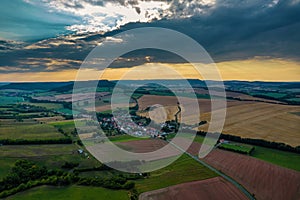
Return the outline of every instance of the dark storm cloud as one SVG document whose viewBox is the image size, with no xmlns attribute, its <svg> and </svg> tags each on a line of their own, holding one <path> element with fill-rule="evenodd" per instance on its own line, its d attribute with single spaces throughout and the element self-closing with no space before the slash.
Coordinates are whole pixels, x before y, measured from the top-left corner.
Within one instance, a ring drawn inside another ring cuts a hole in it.
<svg viewBox="0 0 300 200">
<path fill-rule="evenodd" d="M 216 7 L 210 10 L 208 14 L 200 15 L 185 19 L 163 20 L 151 23 L 150 25 L 171 28 L 187 34 L 203 45 L 216 61 L 240 59 L 250 58 L 256 56 L 267 56 L 285 58 L 300 59 L 300 54 L 299 50 L 300 46 L 299 38 L 300 32 L 300 4 L 290 0 L 283 0 L 274 5 L 260 3 L 264 1 L 242 1 L 238 0 L 234 1 L 217 1 Z M 242 3 L 244 2 L 252 2 L 250 3 Z"/>
</svg>

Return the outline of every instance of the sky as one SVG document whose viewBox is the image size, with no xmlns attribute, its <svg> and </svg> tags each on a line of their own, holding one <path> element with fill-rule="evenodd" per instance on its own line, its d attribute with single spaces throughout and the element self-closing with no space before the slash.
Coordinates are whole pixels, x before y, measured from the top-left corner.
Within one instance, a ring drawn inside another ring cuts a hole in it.
<svg viewBox="0 0 300 200">
<path fill-rule="evenodd" d="M 92 49 L 98 46 L 106 39 L 116 42 L 125 42 L 124 38 L 114 38 L 114 34 L 135 28 L 146 27 L 160 27 L 167 28 L 184 33 L 201 44 L 210 55 L 218 67 L 223 80 L 299 81 L 300 73 L 300 0 L 158 0 L 0 0 L 0 82 L 29 81 L 66 81 L 75 80 L 77 71 L 83 61 Z M 180 71 L 187 78 L 202 78 L 194 74 L 193 67 L 178 57 L 158 50 L 142 50 L 125 55 L 118 59 L 106 73 L 105 78 L 112 80 L 120 78 L 120 74 L 132 69 L 166 65 Z M 139 79 L 159 77 L 161 74 L 139 76 Z M 86 79 L 89 79 L 88 73 L 95 73 L 95 68 L 87 71 Z M 166 78 L 171 78 L 168 74 L 164 74 Z"/>
</svg>

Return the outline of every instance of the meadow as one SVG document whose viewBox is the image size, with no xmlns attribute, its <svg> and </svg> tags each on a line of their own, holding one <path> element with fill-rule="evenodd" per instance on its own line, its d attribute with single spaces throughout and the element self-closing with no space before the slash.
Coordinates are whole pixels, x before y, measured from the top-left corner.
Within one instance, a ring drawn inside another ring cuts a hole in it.
<svg viewBox="0 0 300 200">
<path fill-rule="evenodd" d="M 125 134 L 126 135 L 121 135 L 108 137 L 110 138 L 108 139 L 112 142 L 125 142 L 139 140 L 143 140 L 148 139 L 150 138 L 135 137 Z"/>
<path fill-rule="evenodd" d="M 10 104 L 27 104 L 38 107 L 45 107 L 49 117 L 32 117 L 45 112 L 14 113 L 24 118 L 18 122 L 17 118 L 0 120 L 0 139 L 45 139 L 66 138 L 66 135 L 72 139 L 73 144 L 4 145 L 0 147 L 0 179 L 6 175 L 17 160 L 24 159 L 32 161 L 49 169 L 57 169 L 72 173 L 72 169 L 63 168 L 66 162 L 79 164 L 73 169 L 78 171 L 80 177 L 94 178 L 98 177 L 113 178 L 121 173 L 114 170 L 97 170 L 101 163 L 86 151 L 85 147 L 78 143 L 78 137 L 75 133 L 73 120 L 65 120 L 65 115 L 72 115 L 72 110 L 63 107 L 63 103 L 42 103 L 24 102 L 23 97 L 8 97 L 0 96 L 0 111 L 5 111 L 15 106 Z M 299 144 L 298 129 L 300 107 L 267 103 L 230 100 L 228 104 L 228 115 L 224 129 L 225 133 L 255 138 L 260 137 L 267 140 L 277 139 L 291 145 Z M 209 179 L 217 175 L 185 154 L 172 164 L 162 169 L 149 173 L 145 178 L 134 180 L 138 193 L 149 191 L 192 181 Z M 9 197 L 6 199 L 34 199 L 53 199 L 57 200 L 64 199 L 107 199 L 116 200 L 129 199 L 127 190 L 111 190 L 99 187 L 73 185 L 66 187 L 60 187 L 40 186 Z M 300 172 L 300 154 L 287 152 L 255 146 L 254 150 L 249 158 L 253 157 L 261 160 Z M 176 97 L 172 93 L 161 90 L 157 90 L 144 94 L 135 92 L 134 97 L 138 99 L 140 111 L 148 108 L 148 104 L 164 102 L 166 104 L 168 117 L 171 119 L 178 110 Z M 200 119 L 209 121 L 210 113 L 210 102 L 206 93 L 197 94 L 202 115 Z M 146 139 L 133 137 L 129 135 L 120 135 L 109 137 L 112 142 L 119 144 Z M 106 112 L 110 112 L 110 96 L 108 95 L 100 98 L 101 103 L 97 108 Z M 246 145 L 224 145 L 228 148 L 241 150 L 248 152 L 250 147 Z M 274 98 L 284 98 L 284 95 L 275 92 L 266 94 Z M 201 136 L 196 136 L 194 142 L 202 143 L 205 138 Z M 103 88 L 98 92 L 109 92 L 112 90 Z M 183 92 L 180 96 L 186 98 L 191 96 Z M 183 112 L 187 112 L 194 107 L 184 109 Z M 78 153 L 79 149 L 85 150 L 83 154 Z M 174 135 L 170 134 L 167 139 L 171 139 Z M 200 127 L 204 129 L 209 123 Z M 39 91 L 34 95 L 39 97 Z M 257 101 L 263 98 L 253 98 Z M 221 151 L 225 154 L 230 152 Z M 61 95 L 59 92 L 54 94 Z"/>
<path fill-rule="evenodd" d="M 238 147 L 244 146 L 240 149 L 247 151 L 254 147 L 254 149 L 251 153 L 250 156 L 270 163 L 280 166 L 298 171 L 300 171 L 300 154 L 289 152 L 258 146 L 252 145 L 241 144 L 239 145 L 234 145 Z M 201 143 L 203 143 L 204 137 L 202 136 L 197 135 L 194 140 L 194 142 Z"/>
<path fill-rule="evenodd" d="M 54 122 L 50 122 L 47 124 L 54 126 L 54 127 L 63 129 L 65 132 L 70 133 L 73 131 L 74 131 L 75 125 L 73 120 L 63 120 L 61 121 Z"/>
<path fill-rule="evenodd" d="M 24 104 L 36 106 L 42 107 L 46 108 L 50 110 L 60 109 L 63 108 L 63 105 L 59 103 L 38 103 L 24 102 Z"/>
<path fill-rule="evenodd" d="M 254 149 L 254 147 L 252 146 L 241 144 L 231 143 L 227 143 L 229 144 L 224 143 L 219 146 L 219 148 L 227 150 L 241 153 L 246 154 L 250 154 Z"/>
<path fill-rule="evenodd" d="M 0 96 L 0 106 L 3 106 L 13 104 L 24 102 L 24 98 L 22 97 L 14 97 Z"/>
<path fill-rule="evenodd" d="M 66 187 L 58 187 L 43 186 L 34 188 L 24 192 L 19 193 L 9 197 L 5 199 L 10 200 L 38 200 L 42 199 L 53 200 L 64 200 L 68 199 L 77 200 L 87 200 L 91 199 L 106 200 L 108 199 L 113 200 L 129 200 L 128 192 L 124 190 L 112 190 L 99 187 L 72 186 Z"/>
<path fill-rule="evenodd" d="M 74 144 L 53 144 L 49 145 L 8 145 L 0 146 L 0 163 L 3 161 L 4 165 L 1 164 L 1 169 L 7 172 L 16 160 L 21 159 L 27 159 L 48 167 L 52 169 L 60 169 L 65 162 L 74 162 L 79 163 L 79 168 L 85 168 L 90 167 L 99 166 L 99 162 L 92 157 L 89 159 L 84 155 L 78 154 L 77 150 L 81 148 Z"/>
<path fill-rule="evenodd" d="M 300 172 L 300 154 L 296 154 L 296 153 L 282 151 L 268 148 L 257 146 L 255 146 L 255 150 L 252 152 L 252 156 L 259 159 L 278 165 L 283 167 L 295 170 Z"/>
<path fill-rule="evenodd" d="M 7 126 L 0 126 L 0 139 L 15 139 L 13 140 L 20 139 L 30 140 L 39 139 L 54 139 L 65 138 L 65 136 L 60 133 L 56 128 L 50 125 L 46 124 L 40 124 L 22 125 L 22 123 L 17 124 L 19 125 Z"/>
<path fill-rule="evenodd" d="M 180 158 L 170 165 L 164 168 L 150 173 L 149 177 L 145 179 L 136 181 L 136 188 L 139 193 L 145 192 L 178 184 L 198 180 L 202 180 L 218 176 L 207 168 L 198 163 L 187 155 L 182 155 Z"/>
</svg>

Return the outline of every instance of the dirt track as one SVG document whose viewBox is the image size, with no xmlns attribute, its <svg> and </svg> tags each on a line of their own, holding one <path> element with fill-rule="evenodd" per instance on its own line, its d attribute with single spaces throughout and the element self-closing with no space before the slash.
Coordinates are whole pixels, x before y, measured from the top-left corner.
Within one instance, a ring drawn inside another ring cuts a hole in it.
<svg viewBox="0 0 300 200">
<path fill-rule="evenodd" d="M 183 200 L 181 199 L 188 200 L 208 200 L 206 199 L 221 200 L 227 199 L 234 200 L 239 200 L 248 199 L 240 191 L 231 184 L 220 177 L 216 177 L 210 179 L 181 184 L 161 189 L 144 193 L 140 195 L 139 200 Z"/>
</svg>

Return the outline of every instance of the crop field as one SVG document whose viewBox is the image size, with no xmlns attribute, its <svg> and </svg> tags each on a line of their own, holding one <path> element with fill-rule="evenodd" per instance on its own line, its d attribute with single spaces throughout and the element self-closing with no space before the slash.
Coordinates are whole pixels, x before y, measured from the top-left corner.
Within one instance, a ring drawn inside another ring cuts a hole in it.
<svg viewBox="0 0 300 200">
<path fill-rule="evenodd" d="M 256 159 L 252 157 L 232 152 L 219 150 L 218 149 L 213 151 L 204 158 L 206 162 L 224 173 L 240 183 L 251 193 L 254 194 L 257 199 L 275 200 L 288 199 L 299 199 L 300 176 L 300 172 L 284 168 Z"/>
<path fill-rule="evenodd" d="M 226 150 L 232 151 L 236 151 L 247 154 L 250 154 L 253 149 L 253 146 L 239 144 L 231 143 L 227 144 L 223 143 L 225 144 L 221 144 L 219 147 Z"/>
<path fill-rule="evenodd" d="M 156 200 L 171 200 L 194 199 L 206 199 L 221 200 L 225 199 L 236 200 L 247 200 L 248 198 L 232 184 L 226 181 L 220 177 L 213 178 L 199 181 L 195 181 L 181 184 L 144 193 L 140 195 L 140 200 L 147 200 L 151 199 Z"/>
<path fill-rule="evenodd" d="M 65 108 L 63 108 L 55 110 L 60 113 L 68 115 L 78 114 L 81 112 L 78 112 L 78 111 Z"/>
<path fill-rule="evenodd" d="M 74 131 L 75 125 L 73 120 L 62 120 L 64 121 L 53 122 L 49 122 L 49 125 L 51 125 L 57 128 L 61 128 L 62 129 L 67 133 L 72 133 L 70 132 Z"/>
<path fill-rule="evenodd" d="M 17 126 L 24 125 L 31 125 L 38 124 L 38 122 L 36 120 L 32 119 L 23 119 L 23 121 L 19 122 L 21 121 L 17 121 L 14 119 L 0 119 L 0 128 L 5 127 Z"/>
<path fill-rule="evenodd" d="M 223 129 L 223 133 L 227 134 L 240 136 L 244 138 L 250 138 L 263 139 L 269 141 L 281 142 L 293 146 L 300 146 L 300 133 L 299 135 L 300 127 L 299 122 L 300 116 L 291 113 L 300 111 L 300 106 L 280 105 L 264 103 L 253 103 L 255 104 L 240 105 L 227 108 L 227 112 L 225 124 Z M 210 121 L 210 113 L 206 113 L 201 116 L 202 120 Z M 204 124 L 206 125 L 201 126 L 201 129 L 207 129 L 208 124 Z"/>
<path fill-rule="evenodd" d="M 53 200 L 64 200 L 68 199 L 77 200 L 87 200 L 91 199 L 104 200 L 110 199 L 111 200 L 129 200 L 128 192 L 124 190 L 111 190 L 99 187 L 74 186 L 66 187 L 58 187 L 42 186 L 40 187 L 34 188 L 24 192 L 22 192 L 7 198 L 7 200 L 38 200 L 42 199 Z"/>
<path fill-rule="evenodd" d="M 289 101 L 300 102 L 300 98 L 288 98 L 290 99 L 286 99 Z"/>
<path fill-rule="evenodd" d="M 12 126 L 8 126 L 0 127 L 0 139 L 29 139 L 27 140 L 34 139 L 55 139 L 62 138 L 66 137 L 59 132 L 58 132 L 56 128 L 50 125 L 46 124 L 45 124 L 44 124 L 22 125 L 21 123 L 18 125 Z"/>
<path fill-rule="evenodd" d="M 251 154 L 251 158 L 252 157 L 274 164 L 283 167 L 295 170 L 300 172 L 300 154 L 289 152 L 274 149 L 257 146 L 253 145 L 254 149 Z M 203 144 L 204 137 L 202 136 L 195 136 L 194 141 L 188 150 L 188 152 L 192 154 L 193 155 L 198 155 L 202 142 Z M 242 144 L 243 146 L 252 147 L 252 145 Z"/>
<path fill-rule="evenodd" d="M 287 95 L 283 93 L 269 92 L 266 92 L 262 93 L 251 93 L 251 95 L 255 96 L 256 95 L 269 97 L 276 98 L 282 98 L 286 96 Z"/>
<path fill-rule="evenodd" d="M 48 123 L 62 121 L 64 120 L 64 117 L 58 115 L 58 116 L 49 117 L 35 118 L 33 119 L 39 122 L 40 123 Z"/>
<path fill-rule="evenodd" d="M 2 157 L 9 158 L 24 158 L 37 157 L 41 157 L 57 155 L 71 155 L 77 153 L 76 150 L 77 150 L 75 145 L 71 144 L 53 144 L 49 145 L 4 145 L 0 147 L 0 154 Z"/>
<path fill-rule="evenodd" d="M 135 137 L 125 134 L 127 135 L 121 135 L 108 137 L 110 138 L 108 139 L 112 142 L 126 142 L 130 141 L 143 140 L 150 139 L 148 138 Z"/>
<path fill-rule="evenodd" d="M 269 102 L 278 102 L 280 101 L 266 99 L 262 98 L 254 97 L 247 94 L 242 93 L 238 92 L 230 91 L 226 91 L 226 96 L 229 97 L 234 98 L 238 98 L 242 100 L 257 100 Z M 205 89 L 201 88 L 198 88 L 194 89 L 194 90 L 196 94 L 209 95 L 209 91 Z M 192 92 L 191 90 L 190 92 Z"/>
<path fill-rule="evenodd" d="M 25 100 L 21 97 L 14 97 L 0 96 L 0 106 L 19 103 L 23 102 Z"/>
<path fill-rule="evenodd" d="M 93 106 L 95 106 L 95 110 L 98 112 L 102 112 L 100 113 L 106 112 L 112 109 L 111 100 L 111 95 L 108 95 L 100 99 L 95 98 L 95 105 L 90 105 L 86 107 L 86 110 L 90 110 L 89 111 L 93 110 Z M 129 107 L 133 107 L 137 104 L 132 100 L 134 99 L 130 99 L 129 103 L 128 104 L 127 99 L 123 98 L 115 98 L 114 101 L 114 106 L 120 108 L 125 108 L 129 106 Z"/>
<path fill-rule="evenodd" d="M 42 107 L 46 108 L 50 110 L 54 110 L 63 108 L 63 105 L 59 103 L 38 103 L 24 102 L 24 104 L 31 105 L 35 106 Z"/>
<path fill-rule="evenodd" d="M 300 172 L 300 154 L 296 154 L 296 153 L 282 151 L 273 149 L 256 146 L 255 145 L 255 149 L 252 153 L 251 156 L 277 165 L 291 169 L 293 169 Z"/>
<path fill-rule="evenodd" d="M 95 166 L 99 165 L 99 162 L 93 158 L 87 159 L 86 156 L 78 154 L 77 151 L 80 148 L 74 144 L 52 144 L 50 145 L 5 145 L 0 147 L 0 161 L 4 160 L 8 160 L 7 164 L 2 166 L 6 172 L 7 172 L 16 160 L 23 159 L 28 159 L 40 164 L 40 165 L 44 165 L 50 168 L 60 168 L 66 162 L 76 162 L 80 163 L 79 168 L 83 168 Z"/>
<path fill-rule="evenodd" d="M 149 116 L 148 112 L 140 112 L 151 106 L 156 105 L 154 104 L 159 104 L 163 106 L 165 111 L 167 120 L 173 120 L 175 119 L 174 115 L 178 112 L 178 107 L 177 103 L 178 101 L 177 97 L 173 96 L 163 96 L 149 95 L 145 95 L 138 99 L 139 109 L 139 115 L 148 117 Z M 199 106 L 199 109 L 201 114 L 210 112 L 211 110 L 211 101 L 208 99 L 199 99 L 195 102 L 192 98 L 182 97 L 182 99 L 185 103 L 185 105 L 181 106 L 182 110 L 182 113 L 186 116 L 183 122 L 192 125 L 202 120 L 201 116 L 196 115 L 197 113 L 195 109 L 194 103 L 198 102 Z M 246 104 L 247 105 L 252 103 L 254 102 L 250 102 L 234 101 L 228 100 L 227 103 L 227 107 L 233 107 Z M 153 119 L 157 122 L 161 124 L 161 121 L 159 117 Z M 179 116 L 179 120 L 181 120 L 180 114 Z M 158 113 L 162 113 L 159 110 Z M 156 108 L 155 107 L 154 112 Z"/>
<path fill-rule="evenodd" d="M 182 183 L 198 180 L 202 180 L 218 176 L 216 174 L 186 155 L 180 156 L 180 158 L 170 165 L 162 169 L 152 172 L 150 177 L 145 179 L 136 181 L 136 188 L 140 193 L 170 186 Z"/>
</svg>

